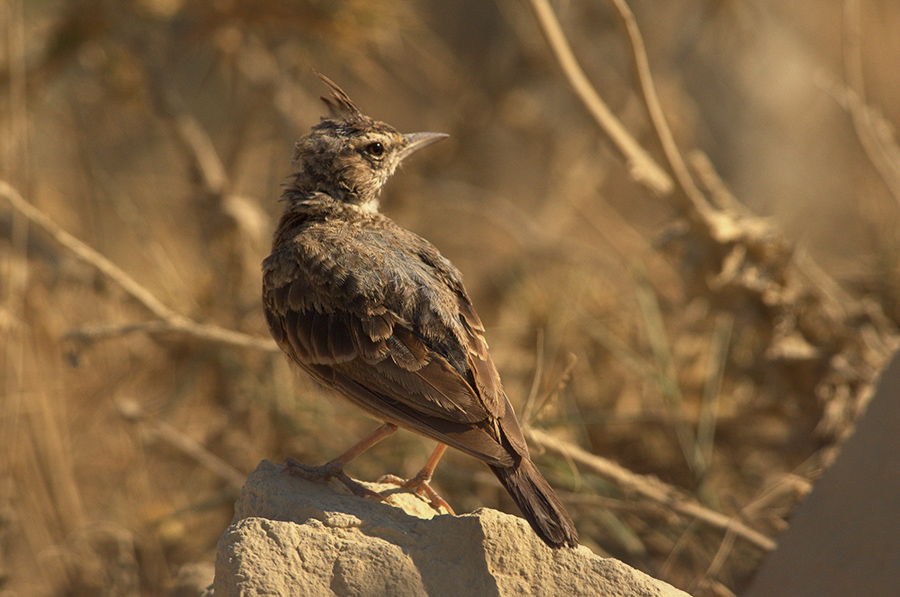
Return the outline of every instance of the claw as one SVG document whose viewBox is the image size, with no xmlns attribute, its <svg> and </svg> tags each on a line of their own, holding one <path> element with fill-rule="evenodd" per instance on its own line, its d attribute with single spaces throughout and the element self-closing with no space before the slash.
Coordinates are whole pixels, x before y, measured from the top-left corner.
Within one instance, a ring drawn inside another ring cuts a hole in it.
<svg viewBox="0 0 900 597">
<path fill-rule="evenodd" d="M 373 491 L 343 473 L 341 461 L 332 461 L 320 466 L 311 466 L 301 463 L 293 458 L 287 458 L 285 472 L 313 482 L 334 478 L 344 484 L 351 492 L 359 497 L 376 499 L 383 502 L 385 497 Z"/>
<path fill-rule="evenodd" d="M 421 495 L 428 498 L 432 507 L 436 510 L 443 508 L 451 514 L 455 515 L 454 511 L 447 501 L 442 498 L 429 484 L 429 478 L 425 478 L 421 472 L 413 478 L 406 480 L 392 474 L 387 474 L 377 479 L 377 483 L 386 483 L 393 484 L 408 490 L 417 495 Z"/>
</svg>

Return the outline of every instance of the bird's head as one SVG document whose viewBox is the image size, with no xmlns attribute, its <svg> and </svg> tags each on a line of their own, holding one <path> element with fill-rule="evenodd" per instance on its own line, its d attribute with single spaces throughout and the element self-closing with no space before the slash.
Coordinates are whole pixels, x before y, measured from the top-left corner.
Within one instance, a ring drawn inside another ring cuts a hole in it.
<svg viewBox="0 0 900 597">
<path fill-rule="evenodd" d="M 388 124 L 374 120 L 362 114 L 342 89 L 323 75 L 316 73 L 331 88 L 331 98 L 322 98 L 332 114 L 324 119 L 296 144 L 294 158 L 299 170 L 295 174 L 295 187 L 301 190 L 324 193 L 336 200 L 356 206 L 365 211 L 376 211 L 381 189 L 402 161 L 412 153 L 447 136 L 441 133 L 426 132 L 402 134 Z"/>
</svg>

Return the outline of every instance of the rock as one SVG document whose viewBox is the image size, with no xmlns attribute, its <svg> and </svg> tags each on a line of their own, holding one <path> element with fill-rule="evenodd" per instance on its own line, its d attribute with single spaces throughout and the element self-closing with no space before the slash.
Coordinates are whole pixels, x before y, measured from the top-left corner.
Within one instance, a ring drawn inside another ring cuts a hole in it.
<svg viewBox="0 0 900 597">
<path fill-rule="evenodd" d="M 528 595 L 602 595 L 611 597 L 687 595 L 614 559 L 600 558 L 586 548 L 552 550 L 544 545 L 523 519 L 485 508 L 463 516 L 441 515 L 422 499 L 392 485 L 364 484 L 387 497 L 387 503 L 356 497 L 339 483 L 311 483 L 284 473 L 284 467 L 264 460 L 248 479 L 237 501 L 234 521 L 219 540 L 214 587 L 216 597 L 268 595 L 316 596 L 321 595 L 359 596 Z"/>
<path fill-rule="evenodd" d="M 842 445 L 840 454 L 815 484 L 811 492 L 793 515 L 788 528 L 778 539 L 778 546 L 764 561 L 745 597 L 835 597 L 847 595 L 897 595 L 900 584 L 900 518 L 896 515 L 900 500 L 900 399 L 900 352 L 897 352 L 882 373 L 866 411 L 858 420 L 855 432 Z"/>
<path fill-rule="evenodd" d="M 214 578 L 214 568 L 212 563 L 202 562 L 203 563 L 187 564 L 179 569 L 174 576 L 172 586 L 166 594 L 166 597 L 194 597 L 207 595 L 207 588 L 211 588 L 212 582 Z"/>
</svg>

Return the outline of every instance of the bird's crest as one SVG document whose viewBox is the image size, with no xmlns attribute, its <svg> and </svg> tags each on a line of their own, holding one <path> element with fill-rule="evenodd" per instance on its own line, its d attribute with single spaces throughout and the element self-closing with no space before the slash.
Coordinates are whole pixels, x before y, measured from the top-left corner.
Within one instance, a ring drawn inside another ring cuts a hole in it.
<svg viewBox="0 0 900 597">
<path fill-rule="evenodd" d="M 362 120 L 366 118 L 356 106 L 345 92 L 336 84 L 324 75 L 313 69 L 314 73 L 331 89 L 331 98 L 321 97 L 322 100 L 328 107 L 332 117 L 348 120 Z"/>
</svg>

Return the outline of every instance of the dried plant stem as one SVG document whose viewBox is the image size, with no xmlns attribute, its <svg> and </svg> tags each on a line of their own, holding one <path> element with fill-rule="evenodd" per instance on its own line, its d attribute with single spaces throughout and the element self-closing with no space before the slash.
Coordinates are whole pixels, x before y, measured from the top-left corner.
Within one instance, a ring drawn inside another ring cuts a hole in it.
<svg viewBox="0 0 900 597">
<path fill-rule="evenodd" d="M 552 9 L 547 0 L 529 0 L 544 34 L 569 83 L 629 164 L 632 176 L 662 196 L 673 196 L 700 233 L 720 244 L 732 239 L 735 230 L 741 229 L 727 212 L 715 209 L 708 201 L 694 181 L 669 127 L 652 79 L 645 46 L 634 16 L 625 0 L 609 0 L 619 18 L 627 36 L 640 94 L 674 180 L 641 147 L 609 109 L 589 81 L 579 65 Z"/>
<path fill-rule="evenodd" d="M 144 431 L 155 436 L 194 460 L 203 467 L 226 482 L 232 490 L 239 491 L 245 482 L 245 475 L 207 449 L 202 445 L 165 421 L 149 418 L 136 401 L 126 400 L 117 404 L 119 412 L 123 418 L 133 423 L 141 425 Z"/>
<path fill-rule="evenodd" d="M 849 113 L 858 138 L 866 154 L 895 200 L 900 204 L 900 149 L 892 135 L 891 127 L 886 125 L 883 118 L 866 104 L 866 94 L 862 68 L 861 29 L 859 0 L 845 0 L 843 26 L 844 40 L 843 57 L 848 89 L 846 100 L 846 108 Z"/>
<path fill-rule="evenodd" d="M 277 352 L 277 347 L 272 340 L 260 338 L 208 324 L 202 324 L 180 315 L 166 306 L 149 291 L 107 258 L 63 229 L 45 214 L 23 198 L 19 192 L 5 181 L 0 180 L 0 196 L 6 198 L 14 209 L 47 233 L 63 247 L 71 252 L 75 257 L 100 271 L 155 316 L 158 321 L 101 328 L 71 333 L 71 337 L 87 342 L 102 338 L 136 332 L 155 333 L 175 333 L 206 341 L 240 347 Z"/>
<path fill-rule="evenodd" d="M 571 86 L 613 144 L 616 149 L 628 163 L 629 171 L 634 179 L 650 188 L 656 195 L 665 196 L 671 194 L 673 187 L 671 178 L 640 145 L 611 111 L 591 84 L 577 61 L 548 0 L 529 0 L 540 26 L 554 54 Z"/>
<path fill-rule="evenodd" d="M 687 205 L 682 206 L 691 218 L 709 227 L 714 212 L 703 194 L 696 185 L 676 144 L 663 110 L 654 84 L 644 43 L 638 26 L 633 14 L 625 0 L 609 0 L 619 17 L 628 39 L 639 90 L 669 167 L 674 176 L 680 194 L 676 194 L 676 198 L 681 198 L 687 201 Z"/>
<path fill-rule="evenodd" d="M 202 188 L 210 195 L 221 199 L 225 196 L 231 186 L 224 166 L 209 135 L 195 116 L 189 112 L 183 100 L 173 87 L 166 85 L 164 76 L 148 68 L 151 74 L 150 88 L 158 113 L 167 121 L 174 133 L 175 138 L 199 175 Z"/>
<path fill-rule="evenodd" d="M 229 487 L 235 491 L 240 491 L 247 477 L 231 465 L 214 454 L 197 442 L 164 421 L 160 420 L 150 424 L 150 429 L 161 439 L 197 462 L 203 467 L 228 483 Z"/>
<path fill-rule="evenodd" d="M 273 340 L 254 336 L 213 325 L 200 323 L 177 314 L 172 318 L 119 325 L 100 325 L 73 330 L 66 334 L 66 338 L 85 344 L 89 344 L 100 340 L 128 335 L 134 333 L 144 333 L 153 337 L 182 336 L 201 341 L 241 348 L 247 348 L 276 353 L 280 351 Z"/>
<path fill-rule="evenodd" d="M 702 477 L 711 465 L 713 457 L 716 426 L 719 419 L 718 415 L 720 395 L 727 362 L 734 322 L 734 315 L 730 313 L 720 313 L 716 319 L 712 337 L 707 368 L 707 374 L 697 427 L 696 451 L 695 456 L 698 463 L 698 476 Z"/>
<path fill-rule="evenodd" d="M 655 478 L 635 474 L 608 460 L 590 453 L 576 445 L 556 438 L 545 432 L 528 427 L 525 431 L 528 441 L 564 458 L 587 468 L 593 472 L 615 483 L 625 492 L 633 492 L 647 499 L 658 503 L 679 514 L 702 522 L 712 527 L 730 532 L 762 550 L 771 551 L 776 545 L 775 541 L 738 520 L 707 508 L 690 498 L 686 493 Z"/>
<path fill-rule="evenodd" d="M 8 200 L 13 208 L 50 235 L 62 246 L 70 251 L 80 260 L 91 265 L 112 280 L 154 315 L 161 319 L 169 319 L 178 315 L 160 302 L 156 297 L 103 255 L 70 234 L 54 222 L 45 214 L 22 197 L 20 193 L 5 181 L 0 180 L 0 194 Z"/>
<path fill-rule="evenodd" d="M 653 375 L 665 407 L 670 416 L 675 433 L 685 461 L 692 472 L 698 477 L 702 467 L 699 460 L 695 435 L 686 415 L 685 401 L 678 380 L 670 342 L 666 331 L 660 306 L 654 290 L 642 269 L 635 267 L 634 271 L 636 299 L 643 316 L 644 325 L 656 366 Z"/>
</svg>

